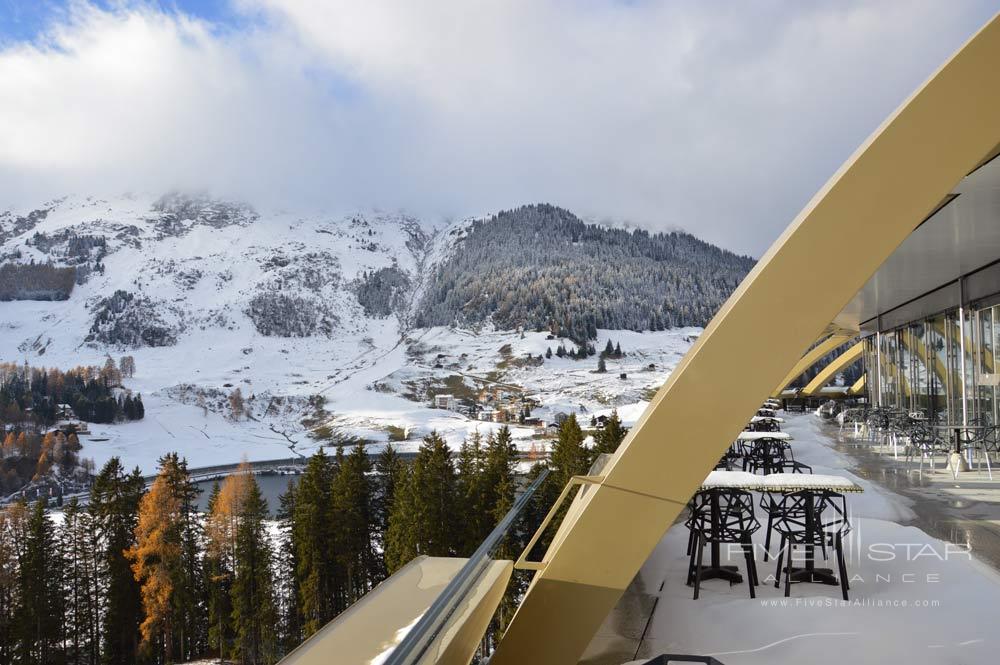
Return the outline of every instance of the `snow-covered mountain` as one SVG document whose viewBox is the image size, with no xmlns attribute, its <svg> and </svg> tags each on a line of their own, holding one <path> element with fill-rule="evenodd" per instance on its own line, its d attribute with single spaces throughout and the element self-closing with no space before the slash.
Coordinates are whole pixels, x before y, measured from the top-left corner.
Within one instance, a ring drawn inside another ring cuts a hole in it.
<svg viewBox="0 0 1000 665">
<path fill-rule="evenodd" d="M 431 394 L 444 391 L 473 394 L 492 382 L 515 382 L 537 397 L 542 411 L 605 408 L 639 400 L 645 388 L 660 384 L 697 330 L 678 328 L 652 333 L 598 331 L 598 344 L 619 339 L 627 354 L 604 374 L 593 373 L 595 361 L 543 358 L 546 350 L 574 343 L 553 338 L 548 332 L 494 330 L 488 319 L 469 330 L 414 327 L 425 293 L 473 222 L 419 219 L 405 214 L 363 211 L 336 214 L 266 211 L 202 196 L 171 194 L 164 196 L 131 195 L 115 198 L 67 197 L 29 209 L 0 212 L 0 300 L 0 360 L 66 368 L 83 364 L 102 365 L 108 356 L 134 355 L 137 369 L 126 388 L 143 394 L 147 418 L 137 423 L 94 427 L 83 454 L 100 462 L 116 453 L 148 469 L 164 451 L 181 450 L 197 465 L 230 462 L 245 454 L 253 459 L 277 458 L 307 452 L 338 430 L 384 440 L 393 425 L 416 436 L 434 427 L 456 440 L 484 424 L 452 411 L 428 408 Z M 229 399 L 238 387 L 245 401 L 246 414 L 234 420 Z M 533 431 L 524 429 L 525 446 Z"/>
</svg>

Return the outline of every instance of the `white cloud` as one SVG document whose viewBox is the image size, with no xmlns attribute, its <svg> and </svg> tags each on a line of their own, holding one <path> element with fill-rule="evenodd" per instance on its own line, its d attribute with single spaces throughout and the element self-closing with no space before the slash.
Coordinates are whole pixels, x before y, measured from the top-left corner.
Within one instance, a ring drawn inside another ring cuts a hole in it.
<svg viewBox="0 0 1000 665">
<path fill-rule="evenodd" d="M 731 3 L 504 0 L 491 1 L 439 0 L 431 2 L 240 0 L 237 7 L 249 17 L 245 24 L 221 26 L 135 4 L 109 13 L 81 3 L 42 40 L 0 50 L 0 199 L 14 200 L 72 190 L 105 194 L 130 189 L 203 188 L 259 202 L 298 205 L 406 207 L 420 212 L 465 215 L 544 199 L 592 217 L 625 220 L 651 228 L 681 227 L 727 247 L 759 254 L 836 167 L 898 103 L 991 14 L 985 3 L 920 0 Z"/>
</svg>

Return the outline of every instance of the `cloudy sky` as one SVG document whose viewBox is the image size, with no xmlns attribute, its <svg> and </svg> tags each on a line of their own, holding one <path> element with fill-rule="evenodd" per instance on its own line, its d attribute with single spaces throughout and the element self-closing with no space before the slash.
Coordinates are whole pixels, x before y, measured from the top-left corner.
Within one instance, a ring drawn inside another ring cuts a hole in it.
<svg viewBox="0 0 1000 665">
<path fill-rule="evenodd" d="M 0 210 L 69 192 L 107 195 L 132 190 L 199 189 L 248 200 L 260 206 L 405 209 L 428 215 L 467 216 L 536 201 L 555 202 L 591 219 L 661 229 L 680 228 L 739 252 L 759 255 L 836 168 L 899 103 L 994 13 L 995 3 L 975 0 L 799 0 L 775 1 L 447 0 L 392 2 L 377 0 L 94 0 L 0 0 Z"/>
</svg>

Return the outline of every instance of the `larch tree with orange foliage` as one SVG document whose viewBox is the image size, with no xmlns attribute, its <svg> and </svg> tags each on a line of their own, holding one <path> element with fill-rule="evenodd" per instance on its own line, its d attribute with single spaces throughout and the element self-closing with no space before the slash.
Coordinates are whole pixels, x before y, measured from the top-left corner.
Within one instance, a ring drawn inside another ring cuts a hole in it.
<svg viewBox="0 0 1000 665">
<path fill-rule="evenodd" d="M 179 501 L 174 495 L 165 476 L 161 473 L 140 503 L 137 526 L 135 531 L 136 543 L 126 553 L 137 581 L 140 587 L 144 618 L 140 626 L 141 648 L 148 653 L 159 649 L 162 653 L 162 662 L 173 663 L 173 596 L 175 592 L 173 581 L 181 562 L 181 545 L 179 537 L 181 517 Z"/>
<path fill-rule="evenodd" d="M 206 556 L 209 572 L 208 580 L 210 625 L 209 642 L 218 652 L 220 659 L 231 652 L 235 631 L 232 624 L 232 607 L 230 595 L 235 576 L 236 562 L 236 543 L 241 514 L 252 478 L 249 463 L 244 459 L 235 473 L 227 477 L 210 499 L 209 512 L 205 519 Z"/>
</svg>

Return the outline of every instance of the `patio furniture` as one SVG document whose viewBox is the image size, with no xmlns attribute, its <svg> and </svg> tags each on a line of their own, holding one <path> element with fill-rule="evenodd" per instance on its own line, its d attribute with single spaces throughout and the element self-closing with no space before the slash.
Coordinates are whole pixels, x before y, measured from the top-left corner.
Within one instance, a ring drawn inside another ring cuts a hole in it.
<svg viewBox="0 0 1000 665">
<path fill-rule="evenodd" d="M 752 496 L 748 491 L 731 488 L 718 488 L 701 491 L 694 496 L 690 505 L 691 512 L 686 524 L 694 537 L 689 558 L 688 583 L 694 587 L 693 598 L 698 599 L 702 580 L 719 578 L 728 580 L 731 585 L 743 581 L 735 566 L 725 566 L 720 563 L 720 544 L 735 544 L 740 546 L 743 552 L 747 569 L 747 580 L 751 598 L 755 597 L 755 585 L 759 584 L 753 552 L 752 534 L 760 528 L 760 524 L 755 517 Z M 710 562 L 708 566 L 703 565 L 704 548 L 707 543 L 710 547 Z"/>
<path fill-rule="evenodd" d="M 774 528 L 781 536 L 777 561 L 775 587 L 780 588 L 781 577 L 784 572 L 785 597 L 789 597 L 792 582 L 812 582 L 840 586 L 843 599 L 848 600 L 849 585 L 843 551 L 843 540 L 851 528 L 847 515 L 846 500 L 843 494 L 827 490 L 803 489 L 781 495 L 775 511 Z M 833 548 L 837 557 L 839 578 L 828 568 L 815 567 L 815 550 L 818 546 L 825 552 L 827 547 Z M 804 547 L 805 562 L 802 567 L 792 566 L 792 554 L 796 547 Z"/>
<path fill-rule="evenodd" d="M 770 553 L 771 536 L 773 528 L 773 521 L 777 514 L 778 502 L 776 494 L 771 492 L 763 492 L 758 506 L 763 509 L 768 515 L 768 520 L 765 533 L 764 556 L 764 562 L 768 561 Z M 803 463 L 792 460 L 786 460 L 781 467 L 781 473 L 805 473 L 812 474 L 813 472 L 811 467 Z"/>
<path fill-rule="evenodd" d="M 794 460 L 790 445 L 785 441 L 774 438 L 762 437 L 748 443 L 743 462 L 743 470 L 752 473 L 761 472 L 767 474 L 780 472 L 783 463 L 789 460 Z"/>
</svg>

